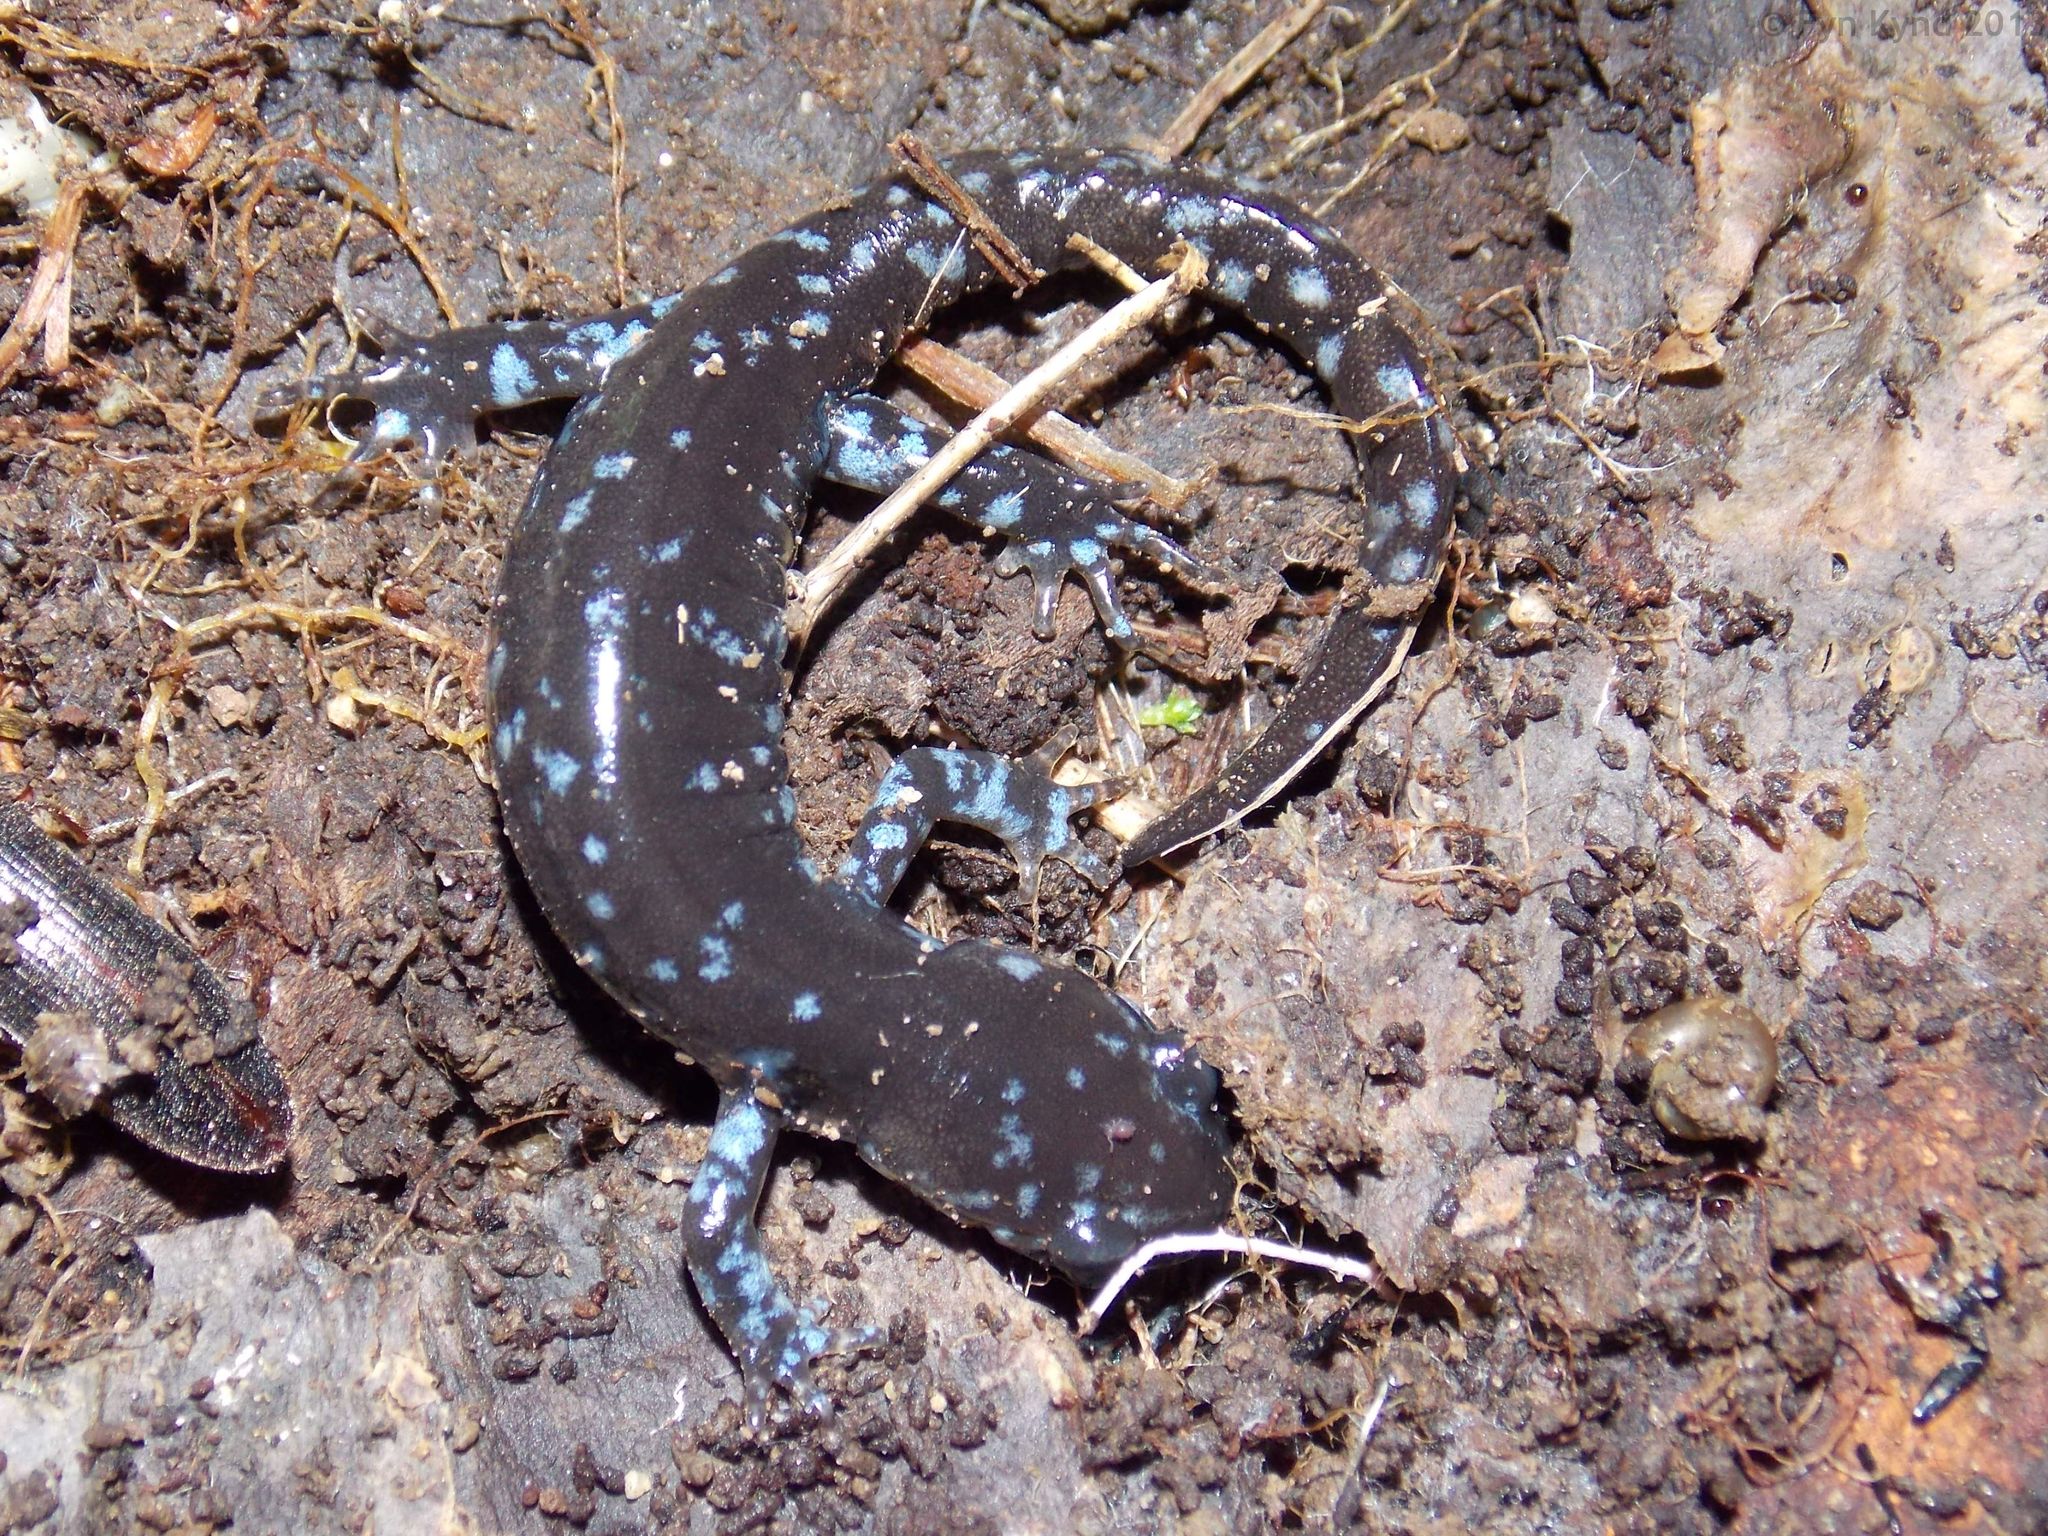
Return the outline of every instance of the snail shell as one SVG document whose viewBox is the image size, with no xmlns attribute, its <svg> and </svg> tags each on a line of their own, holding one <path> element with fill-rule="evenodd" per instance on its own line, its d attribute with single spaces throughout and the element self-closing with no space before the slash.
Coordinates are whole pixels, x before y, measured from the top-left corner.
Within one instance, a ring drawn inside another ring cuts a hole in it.
<svg viewBox="0 0 2048 1536">
<path fill-rule="evenodd" d="M 1689 1140 L 1762 1139 L 1765 1108 L 1774 1090 L 1778 1066 L 1777 1044 L 1765 1022 L 1749 1009 L 1719 998 L 1692 998 L 1668 1005 L 1643 1018 L 1625 1038 L 1623 1077 L 1648 1083 L 1647 1102 L 1659 1122 L 1670 1134 Z"/>
</svg>

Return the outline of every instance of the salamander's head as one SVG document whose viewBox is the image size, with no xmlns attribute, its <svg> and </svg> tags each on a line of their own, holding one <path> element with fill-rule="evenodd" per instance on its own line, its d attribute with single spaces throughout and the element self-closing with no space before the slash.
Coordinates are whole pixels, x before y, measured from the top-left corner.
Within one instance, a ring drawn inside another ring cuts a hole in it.
<svg viewBox="0 0 2048 1536">
<path fill-rule="evenodd" d="M 1153 1026 L 1135 1007 L 1090 983 L 1116 1022 L 1096 1014 L 1089 1042 L 1098 1048 L 1061 1074 L 1073 1094 L 1068 1107 L 1081 1124 L 1073 1164 L 1052 1175 L 1053 1218 L 1041 1232 L 1046 1260 L 1080 1282 L 1098 1280 L 1144 1242 L 1167 1233 L 1214 1230 L 1228 1222 L 1236 1183 L 1226 1161 L 1229 1150 L 1228 1122 L 1219 1104 L 1220 1078 L 1179 1035 Z M 1110 1042 L 1120 1039 L 1129 1043 L 1122 1051 Z"/>
<path fill-rule="evenodd" d="M 1154 1027 L 1132 1007 L 1083 974 L 1021 953 L 970 943 L 952 945 L 931 959 L 932 998 L 954 1018 L 923 1020 L 930 1050 L 916 1075 L 919 1126 L 906 1128 L 900 1111 L 878 1117 L 895 1123 L 894 1148 L 864 1148 L 871 1160 L 962 1219 L 1083 1282 L 1102 1276 L 1146 1240 L 1166 1233 L 1214 1230 L 1228 1219 L 1233 1191 L 1227 1121 L 1218 1104 L 1219 1078 L 1178 1036 Z"/>
</svg>

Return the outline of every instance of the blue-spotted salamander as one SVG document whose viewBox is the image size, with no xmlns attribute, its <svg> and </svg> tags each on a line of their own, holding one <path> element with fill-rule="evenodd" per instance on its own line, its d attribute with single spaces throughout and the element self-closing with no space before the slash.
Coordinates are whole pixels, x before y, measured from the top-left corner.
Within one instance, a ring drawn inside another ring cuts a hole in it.
<svg viewBox="0 0 2048 1536">
<path fill-rule="evenodd" d="M 644 1026 L 705 1067 L 723 1102 L 689 1200 L 685 1258 L 701 1297 L 740 1360 L 756 1410 L 768 1383 L 796 1388 L 833 1338 L 772 1279 L 752 1218 L 779 1129 L 851 1141 L 866 1162 L 959 1219 L 1080 1279 L 1102 1272 L 1154 1234 L 1215 1225 L 1230 1208 L 1227 1135 L 1214 1071 L 1089 976 L 984 942 L 934 943 L 883 905 L 933 823 L 951 819 L 1000 836 L 1031 881 L 1047 856 L 1108 880 L 1068 827 L 1094 793 L 1056 786 L 1033 766 L 966 750 L 911 748 L 894 763 L 836 878 L 813 868 L 798 840 L 784 754 L 785 574 L 817 479 L 889 489 L 931 450 L 925 429 L 867 391 L 881 366 L 933 313 L 994 280 L 950 211 L 903 182 L 879 182 L 759 245 L 691 291 L 587 321 L 491 325 L 393 345 L 375 372 L 313 380 L 286 397 L 367 400 L 376 410 L 356 456 L 411 440 L 436 459 L 479 414 L 549 397 L 577 399 L 506 550 L 489 664 L 495 769 L 508 837 L 542 910 L 579 961 Z M 1453 450 L 1440 414 L 1372 269 L 1300 210 L 1194 169 L 1113 152 L 960 156 L 946 169 L 1034 265 L 1070 268 L 1076 231 L 1143 267 L 1183 240 L 1208 256 L 1213 295 L 1301 355 L 1345 417 L 1377 425 L 1354 436 L 1365 481 L 1363 571 L 1382 583 L 1434 582 L 1449 525 Z M 1134 551 L 1181 575 L 1199 569 L 1175 546 L 1035 454 L 995 449 L 939 494 L 937 504 L 1006 541 L 1005 566 L 1034 576 L 1041 627 L 1065 572 L 1081 577 L 1113 637 L 1130 635 L 1112 585 L 1111 549 Z M 1412 626 L 1347 610 L 1274 722 L 1210 787 L 1147 831 L 1127 861 L 1153 857 L 1244 815 L 1347 726 L 1400 663 Z"/>
</svg>

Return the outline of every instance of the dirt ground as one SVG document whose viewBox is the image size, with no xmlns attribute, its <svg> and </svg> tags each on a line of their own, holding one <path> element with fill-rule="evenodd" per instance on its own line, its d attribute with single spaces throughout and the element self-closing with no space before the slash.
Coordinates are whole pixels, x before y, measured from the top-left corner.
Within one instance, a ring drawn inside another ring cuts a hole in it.
<svg viewBox="0 0 2048 1536">
<path fill-rule="evenodd" d="M 1035 946 L 1101 974 L 1222 1069 L 1240 1125 L 1244 1226 L 1379 1261 L 1378 1290 L 1283 1266 L 1175 1269 L 1085 1340 L 1068 1291 L 825 1147 L 794 1139 L 762 1213 L 780 1273 L 886 1342 L 825 1374 L 837 1412 L 746 1429 L 732 1364 L 679 1276 L 677 1223 L 713 1095 L 610 1009 L 545 935 L 499 840 L 483 744 L 481 654 L 500 550 L 556 417 L 500 422 L 422 497 L 401 460 L 339 497 L 321 426 L 251 421 L 261 389 L 345 358 L 344 311 L 375 334 L 597 309 L 690 284 L 793 217 L 880 173 L 901 130 L 936 149 L 1153 141 L 1280 3 L 609 5 L 0 2 L 0 120 L 32 99 L 82 137 L 48 204 L 0 232 L 0 316 L 44 308 L 0 342 L 0 768 L 258 1005 L 299 1113 L 290 1169 L 257 1181 L 186 1170 L 0 1082 L 0 1532 L 691 1531 L 2035 1532 L 2048 1530 L 2048 486 L 2044 16 L 2018 4 L 1410 3 L 1329 7 L 1203 125 L 1193 155 L 1314 207 L 1400 281 L 1473 468 L 1450 578 L 1393 695 L 1276 810 L 1161 873 L 1097 894 L 1056 870 L 1033 907 L 989 846 L 943 841 L 919 864 L 910 907 L 931 930 Z M 1251 585 L 1280 568 L 1293 596 L 1249 636 L 1132 562 L 1122 583 L 1144 643 L 1121 659 L 1070 590 L 1049 644 L 982 541 L 922 523 L 843 609 L 798 681 L 788 740 L 806 836 L 833 857 L 892 752 L 931 733 L 1018 753 L 1063 729 L 1157 804 L 1195 787 L 1286 690 L 1347 558 L 1349 458 L 1334 433 L 1268 406 L 1318 403 L 1289 360 L 1198 312 L 1092 370 L 1063 403 L 1118 446 L 1201 483 L 1189 544 Z M 1013 375 L 1076 330 L 1104 294 L 1083 284 L 946 318 L 944 338 Z M 810 544 L 829 544 L 862 504 L 826 496 Z"/>
</svg>

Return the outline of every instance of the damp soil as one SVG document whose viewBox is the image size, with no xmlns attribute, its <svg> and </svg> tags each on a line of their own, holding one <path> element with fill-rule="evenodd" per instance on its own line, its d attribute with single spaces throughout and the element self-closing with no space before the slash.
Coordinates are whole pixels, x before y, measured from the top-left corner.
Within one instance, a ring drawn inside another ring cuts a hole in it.
<svg viewBox="0 0 2048 1536">
<path fill-rule="evenodd" d="M 1330 7 L 1206 123 L 1193 155 L 1313 206 L 1395 278 L 1472 465 L 1447 579 L 1393 694 L 1275 809 L 1176 863 L 1099 893 L 1058 868 L 1028 904 L 995 846 L 944 838 L 918 863 L 904 906 L 932 932 L 1029 946 L 1103 976 L 1221 1069 L 1233 1100 L 1245 1228 L 1377 1261 L 1377 1289 L 1296 1267 L 1199 1264 L 1161 1274 L 1088 1339 L 1067 1290 L 823 1146 L 792 1138 L 761 1218 L 784 1281 L 877 1341 L 821 1375 L 834 1411 L 746 1424 L 732 1366 L 678 1272 L 678 1220 L 714 1096 L 604 1002 L 546 934 L 501 841 L 484 750 L 482 659 L 499 558 L 555 418 L 499 421 L 422 486 L 403 457 L 344 487 L 324 422 L 255 419 L 261 390 L 346 361 L 353 337 L 599 310 L 692 283 L 789 220 L 886 170 L 899 131 L 937 150 L 1135 142 L 1160 130 L 1278 6 L 764 5 L 760 7 L 72 4 L 0 7 L 0 112 L 33 98 L 86 142 L 61 175 L 71 204 L 0 230 L 0 312 L 12 317 L 62 270 L 67 328 L 0 341 L 0 772 L 257 1006 L 299 1112 L 289 1169 L 256 1181 L 187 1170 L 0 1081 L 0 1531 L 2023 1531 L 2048 1529 L 2048 1040 L 2048 560 L 2040 17 L 2031 5 L 1824 6 L 1517 3 Z M 985 541 L 920 522 L 846 601 L 797 678 L 788 740 L 805 836 L 834 858 L 893 752 L 934 735 L 1014 754 L 1062 735 L 1154 808 L 1198 786 L 1286 692 L 1350 561 L 1350 460 L 1291 361 L 1198 309 L 1084 374 L 1061 404 L 1200 492 L 1179 532 L 1248 594 L 1216 606 L 1131 563 L 1121 584 L 1142 644 L 1120 655 L 1069 590 L 1046 642 Z M 1076 329 L 1106 294 L 1078 284 L 945 317 L 944 339 L 1013 374 Z M 823 497 L 807 559 L 864 510 Z"/>
</svg>

